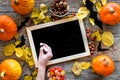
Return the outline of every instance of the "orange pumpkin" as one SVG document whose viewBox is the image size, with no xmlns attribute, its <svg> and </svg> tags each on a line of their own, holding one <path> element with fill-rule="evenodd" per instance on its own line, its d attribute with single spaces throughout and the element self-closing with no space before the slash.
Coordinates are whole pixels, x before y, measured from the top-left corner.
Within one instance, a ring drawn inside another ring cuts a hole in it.
<svg viewBox="0 0 120 80">
<path fill-rule="evenodd" d="M 1 15 L 0 18 L 0 40 L 7 41 L 7 40 L 11 40 L 15 35 L 17 31 L 17 26 L 13 19 L 10 17 L 6 15 Z"/>
<path fill-rule="evenodd" d="M 21 77 L 22 71 L 21 64 L 20 66 L 19 62 L 13 59 L 7 59 L 3 61 L 0 65 L 0 76 L 2 80 L 17 80 Z"/>
<path fill-rule="evenodd" d="M 114 2 L 108 2 L 107 4 L 102 7 L 99 13 L 100 20 L 104 23 L 110 25 L 115 25 L 119 23 L 120 21 L 120 5 Z"/>
<path fill-rule="evenodd" d="M 26 15 L 32 12 L 34 5 L 34 0 L 11 0 L 11 5 L 15 12 L 16 12 L 21 15 Z"/>
<path fill-rule="evenodd" d="M 114 71 L 114 63 L 112 59 L 113 58 L 111 58 L 107 55 L 100 55 L 96 57 L 92 60 L 92 67 L 94 72 L 98 74 L 103 76 L 107 76 L 113 73 Z"/>
</svg>

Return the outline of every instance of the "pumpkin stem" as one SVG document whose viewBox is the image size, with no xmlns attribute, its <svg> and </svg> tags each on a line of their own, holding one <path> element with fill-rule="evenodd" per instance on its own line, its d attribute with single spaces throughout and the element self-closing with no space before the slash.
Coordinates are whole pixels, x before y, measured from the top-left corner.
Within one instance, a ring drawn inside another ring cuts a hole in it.
<svg viewBox="0 0 120 80">
<path fill-rule="evenodd" d="M 14 0 L 14 4 L 18 4 L 20 2 L 18 0 Z"/>
<path fill-rule="evenodd" d="M 104 63 L 105 64 L 103 65 L 108 66 L 108 62 L 104 57 L 104 61 L 103 59 Z"/>
<path fill-rule="evenodd" d="M 5 76 L 5 71 L 2 71 L 0 75 L 2 78 Z"/>
<path fill-rule="evenodd" d="M 4 29 L 0 29 L 0 33 L 4 33 L 5 32 Z"/>
<path fill-rule="evenodd" d="M 110 8 L 110 13 L 113 14 L 115 12 L 113 8 Z"/>
</svg>

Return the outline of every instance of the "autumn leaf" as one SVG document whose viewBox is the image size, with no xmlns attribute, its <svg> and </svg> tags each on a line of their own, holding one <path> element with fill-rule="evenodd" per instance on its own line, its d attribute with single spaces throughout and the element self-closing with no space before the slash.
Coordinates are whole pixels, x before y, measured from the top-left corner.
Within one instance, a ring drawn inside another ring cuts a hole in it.
<svg viewBox="0 0 120 80">
<path fill-rule="evenodd" d="M 76 12 L 76 16 L 78 17 L 78 19 L 82 20 L 86 17 L 87 17 L 90 12 L 87 8 L 88 7 L 80 7 L 80 9 L 79 9 L 77 14 Z"/>
<path fill-rule="evenodd" d="M 31 18 L 35 18 L 39 16 L 39 12 L 38 8 L 34 8 L 31 15 Z"/>
<path fill-rule="evenodd" d="M 86 0 L 82 0 L 84 5 L 86 5 Z"/>
<path fill-rule="evenodd" d="M 94 20 L 93 18 L 89 18 L 90 23 L 93 25 L 95 25 Z"/>
<path fill-rule="evenodd" d="M 91 67 L 91 63 L 89 62 L 83 61 L 85 62 L 80 62 L 81 68 L 84 69 L 89 69 L 87 68 Z"/>
<path fill-rule="evenodd" d="M 39 24 L 42 20 L 37 18 L 33 18 L 33 21 L 35 25 Z"/>
<path fill-rule="evenodd" d="M 20 47 L 16 48 L 15 49 L 15 55 L 20 58 L 21 57 L 22 57 L 24 53 L 23 54 L 23 49 Z"/>
<path fill-rule="evenodd" d="M 32 80 L 33 77 L 29 75 L 25 75 L 27 76 L 24 76 L 24 80 Z"/>
<path fill-rule="evenodd" d="M 43 13 L 47 13 L 48 11 L 48 9 L 46 5 L 42 3 L 40 5 L 40 11 Z"/>
<path fill-rule="evenodd" d="M 15 45 L 12 43 L 9 44 L 4 47 L 4 55 L 6 56 L 10 56 L 14 54 Z"/>
<path fill-rule="evenodd" d="M 79 76 L 82 71 L 82 69 L 80 63 L 76 61 L 73 65 L 71 69 L 74 75 Z"/>
<path fill-rule="evenodd" d="M 17 32 L 14 37 L 16 38 L 14 39 L 18 39 L 19 37 L 19 33 Z"/>
<path fill-rule="evenodd" d="M 91 38 L 93 38 L 93 36 L 96 40 L 97 41 L 101 41 L 102 38 L 100 33 L 98 29 L 96 32 L 95 30 L 95 32 L 91 34 Z"/>
<path fill-rule="evenodd" d="M 96 0 L 90 0 L 91 2 L 95 4 L 96 2 Z"/>
<path fill-rule="evenodd" d="M 105 5 L 107 2 L 107 0 L 101 0 L 102 5 Z"/>
<path fill-rule="evenodd" d="M 52 21 L 50 17 L 49 16 L 45 16 L 45 17 L 42 22 L 46 23 Z"/>
<path fill-rule="evenodd" d="M 110 32 L 104 32 L 102 35 L 102 41 L 105 46 L 109 46 L 108 47 L 113 45 L 114 43 L 114 38 L 112 33 Z"/>
<path fill-rule="evenodd" d="M 96 2 L 96 8 L 98 12 L 101 10 L 102 6 L 103 5 L 99 2 Z"/>
</svg>

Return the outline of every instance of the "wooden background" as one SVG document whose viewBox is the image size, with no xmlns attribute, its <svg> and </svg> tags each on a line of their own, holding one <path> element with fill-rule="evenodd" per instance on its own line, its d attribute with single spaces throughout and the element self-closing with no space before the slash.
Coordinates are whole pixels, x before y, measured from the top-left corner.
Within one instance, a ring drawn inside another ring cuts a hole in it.
<svg viewBox="0 0 120 80">
<path fill-rule="evenodd" d="M 75 60 L 70 61 L 57 64 L 55 65 L 59 65 L 61 66 L 65 69 L 66 73 L 66 77 L 65 77 L 66 79 L 64 80 L 120 80 L 120 47 L 119 49 L 120 45 L 120 24 L 117 25 L 113 27 L 113 26 L 104 25 L 104 31 L 110 31 L 114 34 L 115 42 L 113 46 L 109 48 L 111 50 L 102 52 L 97 52 L 93 55 L 91 56 L 78 59 L 80 61 L 91 61 L 93 57 L 94 57 L 100 54 L 105 54 L 110 55 L 113 59 L 115 63 L 115 70 L 113 74 L 107 77 L 102 77 L 96 74 L 91 71 L 91 68 L 87 70 L 83 70 L 80 76 L 77 77 L 72 74 L 71 69 L 72 66 Z M 10 0 L 0 0 L 0 15 L 6 14 L 12 17 L 15 21 L 18 26 L 19 26 L 24 19 L 24 17 L 14 12 L 10 5 L 11 4 Z M 34 69 L 35 68 L 29 69 L 27 65 L 27 64 L 22 61 L 20 61 L 17 57 L 13 56 L 9 57 L 5 57 L 3 54 L 3 50 L 4 46 L 8 44 L 9 43 L 14 42 L 14 38 L 13 40 L 5 42 L 1 41 L 0 42 L 0 61 L 1 61 L 7 58 L 13 58 L 19 60 L 21 64 L 23 67 L 23 72 L 22 76 L 20 80 L 23 80 L 23 76 L 27 74 L 30 74 Z M 81 5 L 82 7 L 83 5 L 82 0 L 68 0 L 68 2 L 70 5 L 70 11 L 73 12 L 77 12 L 77 11 Z M 39 7 L 40 3 L 42 3 L 49 4 L 50 0 L 35 0 L 35 7 Z M 24 28 L 20 30 L 20 35 L 22 35 L 22 34 L 26 36 L 26 45 L 29 46 L 29 42 L 28 42 L 25 29 Z M 91 26 L 90 25 L 90 24 L 86 18 L 84 21 L 85 27 Z M 113 1 L 119 3 L 120 3 L 120 0 L 108 0 L 108 2 Z M 96 25 L 95 29 L 97 27 Z"/>
</svg>

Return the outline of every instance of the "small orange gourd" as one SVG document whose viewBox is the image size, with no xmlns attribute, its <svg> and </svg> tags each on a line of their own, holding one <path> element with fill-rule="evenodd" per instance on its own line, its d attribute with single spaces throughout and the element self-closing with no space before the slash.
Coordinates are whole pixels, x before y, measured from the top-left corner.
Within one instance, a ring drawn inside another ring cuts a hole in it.
<svg viewBox="0 0 120 80">
<path fill-rule="evenodd" d="M 94 72 L 98 74 L 103 76 L 107 76 L 113 73 L 114 71 L 114 63 L 112 59 L 113 58 L 111 58 L 107 55 L 100 55 L 96 57 L 92 60 L 92 67 Z"/>
<path fill-rule="evenodd" d="M 6 15 L 1 15 L 0 18 L 0 40 L 7 41 L 12 39 L 15 35 L 17 31 L 17 26 L 13 19 L 10 17 Z"/>
<path fill-rule="evenodd" d="M 7 59 L 3 61 L 2 62 L 0 65 L 0 76 L 2 80 L 17 80 L 21 77 L 22 71 L 21 64 L 20 66 L 19 62 L 13 59 Z"/>
<path fill-rule="evenodd" d="M 119 23 L 120 21 L 120 5 L 114 2 L 108 2 L 107 4 L 102 7 L 99 13 L 100 20 L 104 23 L 110 25 L 115 25 Z"/>
<path fill-rule="evenodd" d="M 23 16 L 28 14 L 32 12 L 34 5 L 34 0 L 11 0 L 11 5 L 15 12 L 16 12 L 21 15 L 23 15 Z"/>
</svg>

